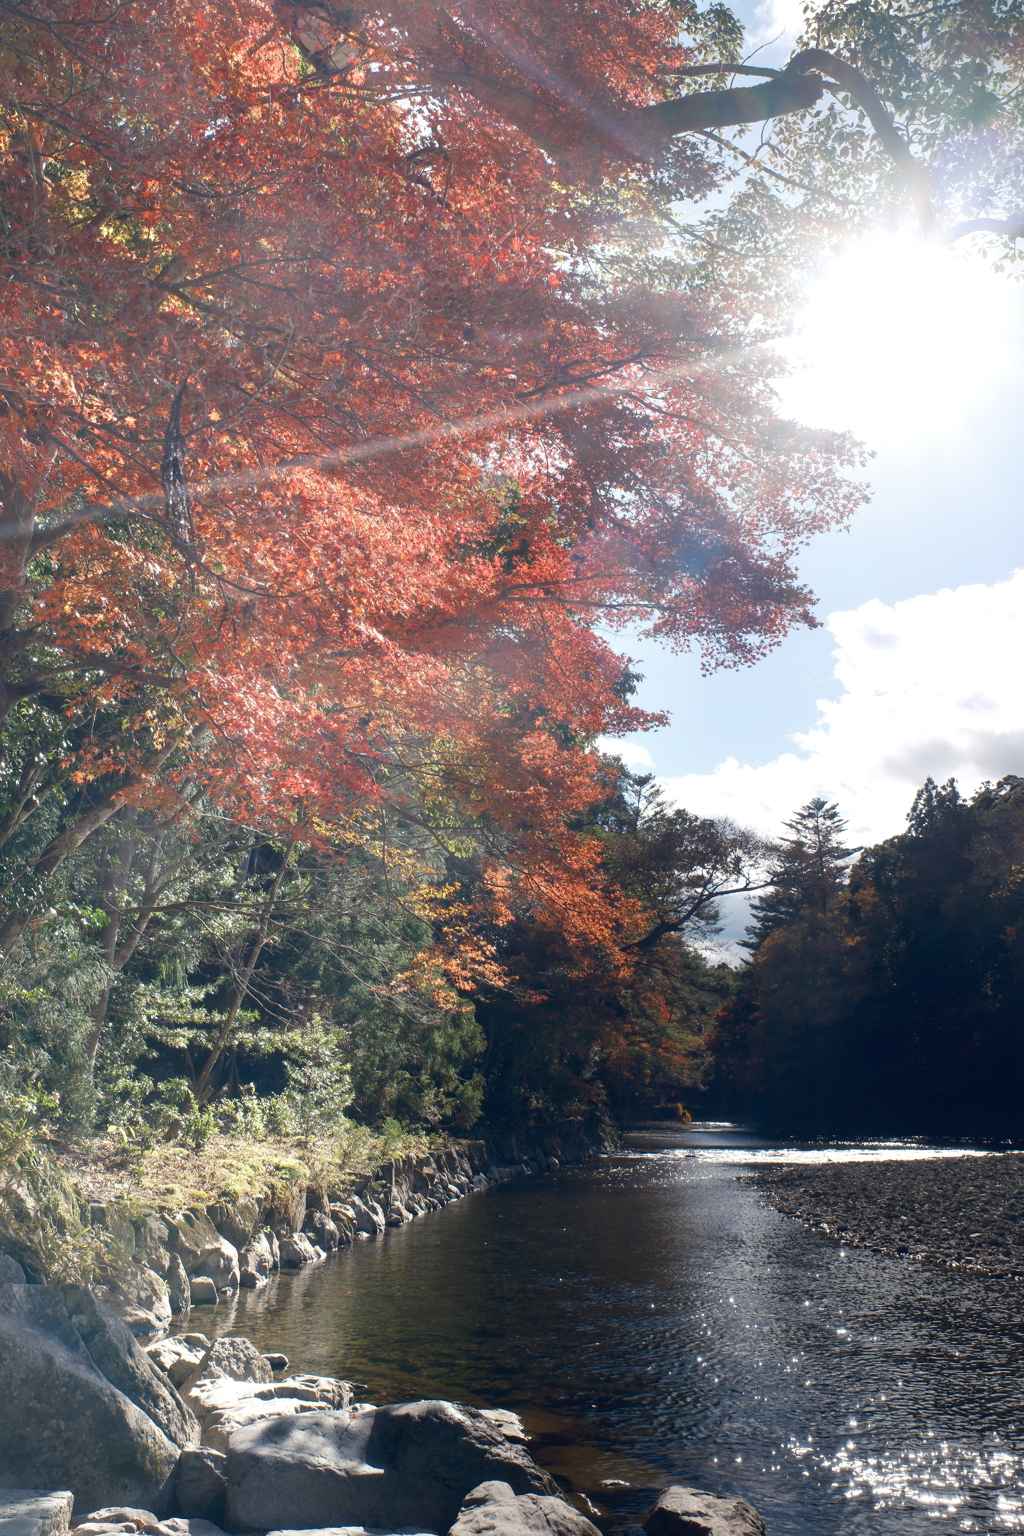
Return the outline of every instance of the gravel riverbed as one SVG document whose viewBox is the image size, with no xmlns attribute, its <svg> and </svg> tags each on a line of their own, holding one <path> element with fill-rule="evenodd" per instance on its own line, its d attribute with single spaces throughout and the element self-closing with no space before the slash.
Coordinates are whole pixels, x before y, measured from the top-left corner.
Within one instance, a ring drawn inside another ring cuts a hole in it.
<svg viewBox="0 0 1024 1536">
<path fill-rule="evenodd" d="M 787 1215 L 796 1217 L 850 1246 L 861 1246 L 889 1255 L 1024 1279 L 1024 1153 L 1008 1153 L 982 1157 L 971 1156 L 901 1161 L 859 1162 L 764 1168 L 751 1175 L 765 1202 Z"/>
</svg>

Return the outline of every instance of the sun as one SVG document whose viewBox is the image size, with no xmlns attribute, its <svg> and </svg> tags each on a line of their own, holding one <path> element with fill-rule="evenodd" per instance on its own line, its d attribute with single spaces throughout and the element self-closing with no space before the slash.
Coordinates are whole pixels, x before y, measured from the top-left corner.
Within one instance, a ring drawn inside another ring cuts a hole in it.
<svg viewBox="0 0 1024 1536">
<path fill-rule="evenodd" d="M 993 271 L 979 254 L 945 247 L 910 234 L 874 237 L 836 254 L 809 284 L 795 333 L 783 348 L 795 371 L 779 389 L 785 411 L 809 424 L 849 429 L 873 447 L 911 450 L 970 431 L 971 424 L 1013 376 L 1021 377 L 1024 333 L 1024 291 L 1019 283 Z"/>
</svg>

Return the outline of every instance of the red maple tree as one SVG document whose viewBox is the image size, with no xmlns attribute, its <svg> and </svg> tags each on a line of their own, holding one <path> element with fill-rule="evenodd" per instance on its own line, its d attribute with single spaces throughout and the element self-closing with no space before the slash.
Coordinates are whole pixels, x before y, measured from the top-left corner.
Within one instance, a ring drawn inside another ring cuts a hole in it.
<svg viewBox="0 0 1024 1536">
<path fill-rule="evenodd" d="M 605 638 L 608 628 L 639 625 L 673 645 L 699 644 L 710 662 L 751 660 L 811 613 L 791 562 L 806 537 L 847 517 L 861 493 L 841 472 L 852 456 L 844 440 L 800 431 L 776 417 L 761 345 L 771 330 L 753 292 L 687 290 L 644 223 L 649 186 L 668 176 L 674 195 L 703 196 L 721 174 L 712 145 L 635 127 L 661 121 L 664 74 L 700 61 L 668 11 L 639 4 L 591 6 L 585 28 L 573 4 L 533 5 L 473 12 L 476 39 L 437 6 L 394 7 L 347 23 L 330 9 L 274 7 L 263 0 L 163 0 L 98 8 L 92 0 L 41 0 L 30 7 L 0 4 L 0 152 L 5 178 L 0 317 L 0 690 L 4 718 L 60 719 L 60 747 L 17 769 L 13 826 L 58 782 L 92 786 L 32 866 L 45 875 L 124 802 L 199 778 L 232 810 L 307 834 L 367 796 L 438 797 L 502 840 L 517 880 L 592 932 L 602 924 L 593 852 L 565 829 L 565 814 L 595 794 L 587 742 L 644 722 L 623 700 L 623 662 Z M 0 941 L 14 942 L 29 908 L 21 902 Z M 617 158 L 617 198 L 601 175 L 608 156 Z M 489 75 L 477 44 L 490 27 Z"/>
</svg>

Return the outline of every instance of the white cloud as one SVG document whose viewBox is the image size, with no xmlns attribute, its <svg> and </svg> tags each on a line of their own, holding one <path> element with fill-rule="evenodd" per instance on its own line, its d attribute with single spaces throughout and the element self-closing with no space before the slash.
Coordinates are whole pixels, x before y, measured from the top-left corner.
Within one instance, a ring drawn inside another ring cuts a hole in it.
<svg viewBox="0 0 1024 1536">
<path fill-rule="evenodd" d="M 749 41 L 756 49 L 775 42 L 779 47 L 770 54 L 773 61 L 777 51 L 785 60 L 791 51 L 797 37 L 803 30 L 805 20 L 803 0 L 763 0 L 755 9 L 753 21 L 748 26 Z M 763 62 L 769 56 L 758 52 L 757 62 Z"/>
<path fill-rule="evenodd" d="M 635 771 L 654 771 L 655 764 L 648 750 L 639 743 L 608 737 L 599 737 L 597 743 L 598 748 L 610 755 L 619 757 L 628 769 Z"/>
<path fill-rule="evenodd" d="M 832 613 L 826 623 L 837 640 L 835 677 L 843 687 L 838 699 L 818 701 L 819 718 L 812 730 L 793 736 L 797 749 L 764 764 L 745 764 L 730 756 L 710 774 L 691 774 L 662 781 L 670 799 L 701 815 L 725 815 L 775 834 L 786 818 L 816 793 L 838 801 L 857 843 L 873 842 L 900 831 L 915 791 L 929 774 L 941 781 L 954 775 L 966 793 L 986 779 L 1024 771 L 1024 690 L 1021 663 L 1024 652 L 1024 570 L 1011 578 L 991 586 L 973 585 L 912 598 L 889 606 L 874 599 L 851 611 Z"/>
</svg>

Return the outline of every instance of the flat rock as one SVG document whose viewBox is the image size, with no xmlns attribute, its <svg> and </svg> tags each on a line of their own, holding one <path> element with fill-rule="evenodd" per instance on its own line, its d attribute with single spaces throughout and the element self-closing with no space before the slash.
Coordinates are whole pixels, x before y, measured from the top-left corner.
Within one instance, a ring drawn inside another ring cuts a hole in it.
<svg viewBox="0 0 1024 1536">
<path fill-rule="evenodd" d="M 69 1491 L 51 1492 L 42 1490 L 9 1488 L 0 1490 L 0 1536 L 63 1536 L 68 1530 L 74 1495 Z"/>
<path fill-rule="evenodd" d="M 102 1511 L 85 1519 L 73 1527 L 73 1536 L 226 1536 L 221 1527 L 208 1520 L 174 1517 L 160 1521 L 152 1513 L 126 1511 L 122 1513 L 141 1517 L 117 1521 L 100 1519 L 100 1515 L 119 1513 L 115 1511 Z"/>
<path fill-rule="evenodd" d="M 224 1452 L 232 1435 L 242 1428 L 266 1420 L 326 1409 L 345 1409 L 351 1400 L 351 1384 L 332 1378 L 309 1376 L 299 1376 L 277 1381 L 237 1381 L 223 1375 L 215 1376 L 203 1374 L 185 1389 L 188 1402 L 200 1420 L 202 1447 Z M 264 1360 L 266 1377 L 270 1375 L 269 1364 Z"/>
<path fill-rule="evenodd" d="M 377 1527 L 353 1526 L 319 1527 L 315 1530 L 281 1530 L 267 1533 L 267 1536 L 434 1536 L 434 1533 L 423 1532 L 417 1527 L 403 1527 L 396 1531 L 390 1531 Z"/>
<path fill-rule="evenodd" d="M 602 1536 L 597 1527 L 565 1500 L 551 1495 L 523 1494 L 517 1496 L 507 1482 L 489 1480 L 468 1493 L 448 1536 Z"/>
<path fill-rule="evenodd" d="M 647 1536 L 765 1536 L 764 1522 L 748 1501 L 735 1497 L 719 1497 L 692 1487 L 672 1485 L 662 1493 L 644 1523 Z"/>
<path fill-rule="evenodd" d="M 351 1403 L 351 1385 L 338 1379 L 303 1375 L 265 1383 L 240 1382 L 224 1377 L 201 1377 L 187 1390 L 187 1401 L 202 1422 L 211 1414 L 226 1411 L 253 1400 L 264 1401 L 291 1399 L 320 1408 L 343 1409 Z"/>
<path fill-rule="evenodd" d="M 86 1520 L 76 1525 L 73 1529 L 76 1536 L 135 1536 L 144 1528 L 134 1522 L 111 1523 Z"/>
<path fill-rule="evenodd" d="M 286 1398 L 268 1401 L 249 1399 L 234 1406 L 211 1414 L 203 1421 L 202 1442 L 204 1447 L 226 1452 L 232 1436 L 243 1428 L 266 1421 L 316 1411 L 310 1404 L 294 1399 Z"/>
<path fill-rule="evenodd" d="M 506 1439 L 524 1444 L 528 1443 L 529 1437 L 522 1419 L 519 1415 L 510 1410 L 502 1409 L 484 1409 L 479 1410 L 484 1418 L 494 1425 Z"/>
<path fill-rule="evenodd" d="M 86 1523 L 101 1525 L 116 1525 L 133 1524 L 139 1526 L 158 1523 L 158 1516 L 151 1511 L 133 1507 L 113 1506 L 96 1510 L 75 1521 L 73 1530 Z"/>
<path fill-rule="evenodd" d="M 141 1536 L 226 1536 L 222 1528 L 206 1519 L 196 1519 L 175 1517 L 163 1521 L 154 1526 L 145 1527 Z"/>
</svg>

